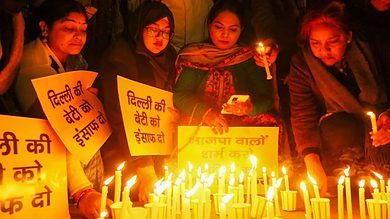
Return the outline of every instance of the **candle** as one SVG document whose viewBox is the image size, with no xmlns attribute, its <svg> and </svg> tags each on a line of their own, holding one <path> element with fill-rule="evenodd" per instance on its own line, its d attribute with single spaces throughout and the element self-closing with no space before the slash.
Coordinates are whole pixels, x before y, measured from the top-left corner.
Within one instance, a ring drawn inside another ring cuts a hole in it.
<svg viewBox="0 0 390 219">
<path fill-rule="evenodd" d="M 279 188 L 283 179 L 284 178 L 280 178 L 277 180 L 275 179 L 276 182 L 275 183 L 273 186 L 274 188 L 274 194 L 275 192 L 274 196 L 275 208 L 275 213 L 277 217 L 281 216 L 279 200 L 278 192 L 278 188 Z"/>
<path fill-rule="evenodd" d="M 180 213 L 180 200 L 179 202 L 180 196 L 180 186 L 182 179 L 183 178 L 178 177 L 175 182 L 173 186 L 172 203 L 172 208 L 171 215 L 167 217 L 174 219 L 175 217 L 176 219 L 176 214 Z"/>
<path fill-rule="evenodd" d="M 250 155 L 249 158 L 252 165 L 253 173 L 252 171 L 251 188 L 251 201 L 253 206 L 254 202 L 254 201 L 257 195 L 257 160 L 256 156 L 252 155 Z"/>
<path fill-rule="evenodd" d="M 207 176 L 209 170 L 209 166 L 206 162 L 206 164 L 204 164 L 204 171 Z"/>
<path fill-rule="evenodd" d="M 193 187 L 192 178 L 192 172 L 193 166 L 191 162 L 188 162 L 188 188 L 192 188 Z"/>
<path fill-rule="evenodd" d="M 247 176 L 246 189 L 247 187 L 246 198 L 246 203 L 249 203 L 247 204 L 251 203 L 251 180 L 253 169 L 254 168 L 251 168 Z"/>
<path fill-rule="evenodd" d="M 190 199 L 193 194 L 195 194 L 200 186 L 200 185 L 198 182 L 194 187 L 189 189 L 185 194 L 185 197 L 183 199 L 183 206 L 182 219 L 191 219 L 190 203 Z"/>
<path fill-rule="evenodd" d="M 229 194 L 225 195 L 225 196 L 221 198 L 221 201 L 219 207 L 220 219 L 225 219 L 227 218 L 226 215 L 227 212 L 226 205 L 233 197 L 233 194 Z"/>
<path fill-rule="evenodd" d="M 241 170 L 239 179 L 238 192 L 238 203 L 244 203 L 244 189 L 243 185 L 244 179 L 244 172 L 242 171 Z"/>
<path fill-rule="evenodd" d="M 267 202 L 266 206 L 267 214 L 267 218 L 272 219 L 275 217 L 274 213 L 273 198 L 275 193 L 274 192 L 274 188 L 275 187 L 271 186 L 268 191 L 267 194 Z"/>
<path fill-rule="evenodd" d="M 206 185 L 205 190 L 205 219 L 210 219 L 211 211 L 211 202 L 210 197 L 211 193 L 210 188 L 212 186 L 214 179 L 215 173 L 212 173 L 207 179 L 205 185 Z"/>
<path fill-rule="evenodd" d="M 169 173 L 168 172 L 168 166 L 165 165 L 164 168 L 164 179 L 167 180 L 168 178 Z"/>
<path fill-rule="evenodd" d="M 387 209 L 388 217 L 386 218 L 390 219 L 390 190 L 389 192 L 390 188 L 390 181 L 389 179 L 386 187 L 386 193 Z"/>
<path fill-rule="evenodd" d="M 100 213 L 99 218 L 97 219 L 104 219 L 108 214 L 109 213 L 105 211 L 105 212 Z"/>
<path fill-rule="evenodd" d="M 125 162 L 122 162 L 117 168 L 115 172 L 115 179 L 114 196 L 114 201 L 115 203 L 120 201 L 121 184 L 122 176 L 122 170 L 125 164 Z"/>
<path fill-rule="evenodd" d="M 284 173 L 285 188 L 286 191 L 289 191 L 289 181 L 286 169 L 283 165 L 282 170 L 283 175 Z"/>
<path fill-rule="evenodd" d="M 133 176 L 130 180 L 128 180 L 122 194 L 123 194 L 122 201 L 122 205 L 121 214 L 122 218 L 128 218 L 132 215 L 131 214 L 129 211 L 131 210 L 132 204 L 130 198 L 130 188 L 135 184 L 137 176 Z"/>
<path fill-rule="evenodd" d="M 106 212 L 106 203 L 108 190 L 108 186 L 107 185 L 113 180 L 114 176 L 112 176 L 110 177 L 104 181 L 104 185 L 102 187 L 101 197 L 100 214 L 102 214 L 104 212 Z"/>
<path fill-rule="evenodd" d="M 367 112 L 367 115 L 371 116 L 370 117 L 372 127 L 372 131 L 374 134 L 377 133 L 377 129 L 376 116 L 373 112 L 369 111 L 371 112 Z"/>
<path fill-rule="evenodd" d="M 235 178 L 233 177 L 234 178 L 230 178 L 228 188 L 228 193 L 233 193 L 233 187 L 235 182 Z"/>
<path fill-rule="evenodd" d="M 300 185 L 301 190 L 302 190 L 304 202 L 306 214 L 307 219 L 311 219 L 312 217 L 311 210 L 311 206 L 309 200 L 309 196 L 308 191 L 304 182 L 301 182 Z"/>
<path fill-rule="evenodd" d="M 380 196 L 377 182 L 375 180 L 371 179 L 370 182 L 373 188 L 373 199 L 378 201 L 380 200 Z"/>
<path fill-rule="evenodd" d="M 320 198 L 319 188 L 318 188 L 316 180 L 308 173 L 307 172 L 308 177 L 312 183 L 313 184 L 313 188 L 315 196 L 315 198 Z"/>
<path fill-rule="evenodd" d="M 352 219 L 353 218 L 352 209 L 351 191 L 351 189 L 349 173 L 350 168 L 349 166 L 344 170 L 345 178 L 345 187 L 346 197 L 347 213 L 347 217 L 348 219 Z"/>
<path fill-rule="evenodd" d="M 219 169 L 218 182 L 218 193 L 225 193 L 225 180 L 226 168 L 227 167 L 223 166 Z"/>
<path fill-rule="evenodd" d="M 267 194 L 268 188 L 267 189 L 268 185 L 268 182 L 266 170 L 266 167 L 263 167 L 262 170 L 263 176 L 264 190 L 264 194 Z"/>
<path fill-rule="evenodd" d="M 344 188 L 343 184 L 345 179 L 345 176 L 343 175 L 341 176 L 340 176 L 337 187 L 338 206 L 338 217 L 339 219 L 343 219 L 344 217 Z"/>
<path fill-rule="evenodd" d="M 360 219 L 364 219 L 366 218 L 365 205 L 365 192 L 364 188 L 365 180 L 361 180 L 359 183 L 359 201 L 360 215 Z"/>
<path fill-rule="evenodd" d="M 262 43 L 258 43 L 259 48 L 258 51 L 263 57 L 263 61 L 267 76 L 267 80 L 273 79 L 272 78 L 272 76 L 270 72 L 269 65 L 265 52 L 265 49 Z"/>
<path fill-rule="evenodd" d="M 235 165 L 234 161 L 231 165 L 230 169 L 229 182 L 233 177 L 234 179 L 235 171 Z"/>
<path fill-rule="evenodd" d="M 385 182 L 382 175 L 376 172 L 372 171 L 379 179 L 380 181 L 380 189 L 381 197 L 384 198 L 385 196 Z"/>
</svg>

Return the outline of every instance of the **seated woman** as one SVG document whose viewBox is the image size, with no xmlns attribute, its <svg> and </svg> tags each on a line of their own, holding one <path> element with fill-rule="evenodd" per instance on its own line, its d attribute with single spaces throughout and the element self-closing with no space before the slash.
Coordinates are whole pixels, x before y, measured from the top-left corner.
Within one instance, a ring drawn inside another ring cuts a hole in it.
<svg viewBox="0 0 390 219">
<path fill-rule="evenodd" d="M 208 15 L 209 41 L 205 43 L 196 43 L 188 45 L 179 54 L 176 62 L 179 75 L 174 90 L 174 103 L 183 116 L 190 119 L 181 123 L 188 125 L 197 125 L 201 123 L 211 127 L 215 134 L 227 132 L 229 126 L 280 126 L 280 136 L 283 136 L 280 118 L 276 118 L 273 109 L 274 104 L 273 81 L 266 79 L 266 73 L 263 67 L 257 66 L 254 57 L 255 51 L 251 48 L 241 47 L 238 42 L 245 21 L 243 5 L 236 1 L 221 1 L 212 7 Z M 226 104 L 230 97 L 235 94 L 249 95 L 251 97 L 245 102 L 234 102 L 230 105 Z M 222 108 L 230 114 L 221 114 Z"/>
<path fill-rule="evenodd" d="M 39 29 L 40 34 L 36 39 L 25 46 L 19 72 L 16 81 L 16 93 L 20 104 L 26 116 L 32 117 L 45 118 L 45 117 L 30 79 L 52 75 L 63 72 L 80 69 L 86 69 L 86 63 L 79 54 L 86 40 L 87 19 L 87 15 L 84 8 L 79 2 L 72 0 L 46 0 L 38 9 L 37 29 Z M 97 214 L 96 210 L 100 210 L 100 194 L 90 189 L 92 185 L 83 171 L 79 161 L 73 156 L 67 153 L 68 180 L 70 193 L 79 204 L 80 209 L 87 217 L 96 218 Z M 100 154 L 98 151 L 85 168 L 86 173 L 98 189 L 103 176 L 103 169 Z M 83 197 L 80 201 L 79 195 L 83 193 Z M 86 194 L 82 191 L 91 191 Z"/>
<path fill-rule="evenodd" d="M 389 87 L 385 87 L 383 82 L 390 79 L 385 77 L 376 63 L 375 56 L 370 49 L 367 43 L 352 34 L 352 26 L 348 23 L 344 5 L 338 2 L 332 2 L 324 7 L 310 11 L 305 17 L 302 24 L 300 34 L 301 46 L 300 50 L 292 59 L 288 83 L 291 99 L 291 120 L 298 151 L 304 158 L 307 170 L 319 183 L 322 193 L 327 192 L 327 180 L 326 175 L 341 174 L 334 170 L 341 170 L 363 160 L 365 148 L 369 159 L 383 172 L 383 164 L 389 164 L 390 156 L 389 146 L 381 147 L 376 149 L 372 146 L 387 145 L 390 141 L 390 135 L 388 131 L 390 126 L 389 110 L 385 111 L 389 106 Z M 372 145 L 367 136 L 370 128 L 369 118 L 366 114 L 369 110 L 380 114 L 378 124 L 379 131 L 371 136 L 373 140 Z"/>
<path fill-rule="evenodd" d="M 125 171 L 124 175 L 132 175 L 137 174 L 138 196 L 140 202 L 148 202 L 148 194 L 153 191 L 154 184 L 157 180 L 157 175 L 162 176 L 163 170 L 163 156 L 131 156 L 126 138 L 119 101 L 117 87 L 117 75 L 168 91 L 172 91 L 173 86 L 176 74 L 174 63 L 176 56 L 176 52 L 170 44 L 174 31 L 174 23 L 173 16 L 169 9 L 163 4 L 159 2 L 153 2 L 147 1 L 136 10 L 135 15 L 134 23 L 130 23 L 131 19 L 125 22 L 129 25 L 121 38 L 112 45 L 102 58 L 100 69 L 100 81 L 102 89 L 103 101 L 107 116 L 113 130 L 112 134 L 102 148 L 102 154 L 106 172 L 113 172 L 118 164 L 127 160 Z"/>
</svg>

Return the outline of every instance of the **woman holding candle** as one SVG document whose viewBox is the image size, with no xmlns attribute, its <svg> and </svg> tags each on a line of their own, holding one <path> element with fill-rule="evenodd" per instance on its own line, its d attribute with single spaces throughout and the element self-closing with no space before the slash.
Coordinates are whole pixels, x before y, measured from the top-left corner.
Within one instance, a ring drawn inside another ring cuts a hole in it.
<svg viewBox="0 0 390 219">
<path fill-rule="evenodd" d="M 160 2 L 145 1 L 136 11 L 133 19 L 129 19 L 125 21 L 127 27 L 123 33 L 122 37 L 113 44 L 103 56 L 100 67 L 100 79 L 102 90 L 102 97 L 108 119 L 112 125 L 113 133 L 102 148 L 102 154 L 107 174 L 114 171 L 116 167 L 120 162 L 125 161 L 128 168 L 125 167 L 123 175 L 132 175 L 137 174 L 138 178 L 136 188 L 139 190 L 138 195 L 139 200 L 146 203 L 148 200 L 148 194 L 153 191 L 154 184 L 157 180 L 157 176 L 163 177 L 163 156 L 131 156 L 130 154 L 123 123 L 117 89 L 117 75 L 168 91 L 172 91 L 172 88 L 176 74 L 174 63 L 176 56 L 176 52 L 170 44 L 174 31 L 174 21 L 172 13 L 165 5 Z M 169 111 L 175 114 L 174 110 Z M 173 129 L 168 132 L 174 131 L 174 127 Z"/>
<path fill-rule="evenodd" d="M 208 42 L 190 44 L 181 51 L 176 62 L 179 75 L 174 89 L 174 103 L 185 117 L 181 123 L 186 124 L 204 124 L 210 127 L 215 134 L 221 134 L 228 131 L 229 126 L 281 126 L 282 122 L 277 118 L 273 112 L 274 99 L 272 81 L 266 79 L 266 74 L 264 68 L 257 66 L 253 58 L 255 49 L 241 46 L 238 41 L 245 21 L 243 6 L 239 2 L 230 0 L 217 2 L 210 10 L 208 18 L 209 38 Z M 230 97 L 235 94 L 250 95 L 246 102 L 234 101 L 230 104 L 226 104 Z M 223 108 L 228 114 L 220 114 Z"/>
<path fill-rule="evenodd" d="M 344 5 L 338 2 L 332 2 L 322 8 L 314 9 L 306 15 L 301 26 L 300 38 L 301 46 L 300 51 L 293 57 L 289 76 L 287 80 L 289 87 L 291 99 L 291 120 L 298 151 L 304 156 L 304 160 L 309 173 L 317 179 L 322 193 L 327 190 L 326 175 L 338 174 L 334 170 L 338 168 L 345 169 L 345 163 L 352 164 L 363 158 L 365 144 L 368 132 L 369 117 L 365 113 L 370 110 L 381 112 L 390 106 L 387 95 L 390 90 L 384 86 L 382 82 L 389 79 L 384 76 L 375 61 L 375 55 L 370 49 L 368 44 L 352 34 L 351 25 L 347 22 Z M 388 135 L 387 131 L 390 126 L 390 121 L 386 112 L 381 115 L 379 123 L 383 124 L 380 128 L 381 132 L 373 135 L 374 140 L 373 144 L 377 145 L 376 139 Z M 367 144 L 366 149 L 373 151 L 373 147 Z M 386 157 L 390 156 L 390 153 L 380 155 Z M 380 164 L 387 161 L 383 159 Z"/>
</svg>

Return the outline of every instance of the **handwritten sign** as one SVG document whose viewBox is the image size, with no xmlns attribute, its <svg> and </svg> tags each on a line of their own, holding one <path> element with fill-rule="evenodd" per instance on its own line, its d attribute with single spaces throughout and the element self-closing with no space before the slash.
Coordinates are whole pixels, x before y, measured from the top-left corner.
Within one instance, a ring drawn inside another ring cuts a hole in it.
<svg viewBox="0 0 390 219">
<path fill-rule="evenodd" d="M 42 107 L 51 125 L 70 152 L 78 157 L 83 163 L 87 163 L 103 144 L 107 139 L 111 133 L 111 129 L 107 121 L 103 107 L 96 95 L 86 90 L 91 86 L 97 75 L 97 72 L 85 71 L 74 71 L 31 80 L 33 84 Z"/>
<path fill-rule="evenodd" d="M 173 148 L 173 118 L 171 113 L 169 112 L 168 107 L 174 108 L 173 107 L 172 93 L 167 91 L 163 90 L 137 82 L 118 76 L 118 90 L 119 98 L 125 130 L 127 135 L 127 140 L 131 154 L 132 155 L 159 155 L 170 154 Z"/>
<path fill-rule="evenodd" d="M 189 160 L 195 166 L 202 166 L 207 163 L 209 167 L 210 172 L 217 172 L 222 165 L 229 167 L 234 161 L 237 168 L 242 170 L 248 173 L 252 166 L 248 155 L 255 155 L 258 161 L 257 172 L 257 176 L 262 176 L 262 167 L 266 166 L 269 171 L 278 171 L 278 127 L 230 127 L 228 132 L 221 135 L 215 135 L 209 127 L 183 126 L 179 126 L 178 131 L 178 161 L 179 169 L 187 168 Z M 238 175 L 235 177 L 238 179 Z"/>
<path fill-rule="evenodd" d="M 67 199 L 66 149 L 53 130 L 47 120 L 8 116 L 0 115 L 0 157 L 0 218 L 4 219 L 31 218 L 33 214 L 35 218 L 69 218 Z"/>
</svg>

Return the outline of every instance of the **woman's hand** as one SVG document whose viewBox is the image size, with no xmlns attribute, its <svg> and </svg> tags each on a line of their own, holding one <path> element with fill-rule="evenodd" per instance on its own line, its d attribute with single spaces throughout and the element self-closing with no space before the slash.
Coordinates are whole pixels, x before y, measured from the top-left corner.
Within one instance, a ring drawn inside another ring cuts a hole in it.
<svg viewBox="0 0 390 219">
<path fill-rule="evenodd" d="M 320 190 L 321 196 L 325 196 L 327 193 L 327 177 L 325 173 L 324 169 L 320 160 L 320 156 L 317 154 L 313 153 L 305 156 L 304 159 L 307 171 L 310 175 L 311 176 L 315 179 Z"/>
<path fill-rule="evenodd" d="M 236 101 L 232 102 L 232 104 L 227 104 L 227 103 L 223 105 L 224 110 L 229 113 L 239 116 L 242 116 L 247 115 L 251 112 L 253 108 L 253 104 L 251 102 L 250 97 L 246 102 Z"/>
<path fill-rule="evenodd" d="M 255 51 L 256 51 L 254 56 L 255 62 L 258 66 L 263 67 L 265 66 L 263 59 L 264 54 L 265 53 L 267 60 L 269 66 L 273 64 L 276 60 L 279 52 L 279 48 L 275 42 L 271 39 L 268 39 L 263 42 L 262 42 L 264 46 L 264 53 L 262 53 L 259 49 L 259 47 L 257 46 Z"/>
<path fill-rule="evenodd" d="M 205 124 L 211 127 L 214 134 L 223 134 L 224 132 L 228 132 L 228 124 L 226 120 L 222 114 L 212 109 L 211 109 L 207 111 L 203 117 L 203 122 L 205 122 Z"/>
<path fill-rule="evenodd" d="M 388 112 L 387 111 L 380 114 L 380 115 L 377 122 L 378 130 L 379 131 L 371 136 L 373 146 L 378 147 L 378 146 L 382 146 L 387 144 L 390 143 L 390 116 Z"/>
<path fill-rule="evenodd" d="M 89 218 L 94 219 L 99 217 L 100 211 L 101 194 L 94 190 L 90 192 L 89 192 L 82 197 L 79 201 L 79 205 L 78 206 L 82 214 L 87 218 Z M 111 213 L 110 208 L 110 207 L 113 202 L 112 200 L 108 199 L 107 198 L 106 205 L 106 210 L 109 215 Z"/>
</svg>

